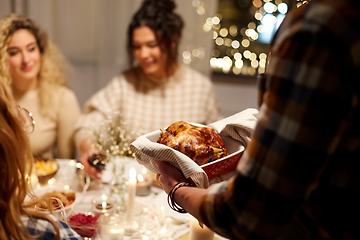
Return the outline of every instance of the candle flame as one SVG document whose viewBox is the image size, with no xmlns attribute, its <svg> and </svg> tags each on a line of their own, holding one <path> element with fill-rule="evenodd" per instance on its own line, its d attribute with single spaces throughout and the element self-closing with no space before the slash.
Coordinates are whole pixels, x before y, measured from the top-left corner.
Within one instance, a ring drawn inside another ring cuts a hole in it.
<svg viewBox="0 0 360 240">
<path fill-rule="evenodd" d="M 108 205 L 107 204 L 104 200 L 102 203 L 102 207 L 104 208 Z"/>
<path fill-rule="evenodd" d="M 135 168 L 132 167 L 129 172 L 129 175 L 130 179 L 136 179 L 136 172 Z"/>
<path fill-rule="evenodd" d="M 123 229 L 110 229 L 110 231 L 109 229 L 110 233 L 114 234 L 118 234 L 123 232 L 125 230 Z"/>
<path fill-rule="evenodd" d="M 139 182 L 143 182 L 144 180 L 143 176 L 140 174 L 138 174 L 137 178 Z"/>
<path fill-rule="evenodd" d="M 142 169 L 142 174 L 146 175 L 145 174 L 147 173 L 147 169 L 145 168 Z"/>
</svg>

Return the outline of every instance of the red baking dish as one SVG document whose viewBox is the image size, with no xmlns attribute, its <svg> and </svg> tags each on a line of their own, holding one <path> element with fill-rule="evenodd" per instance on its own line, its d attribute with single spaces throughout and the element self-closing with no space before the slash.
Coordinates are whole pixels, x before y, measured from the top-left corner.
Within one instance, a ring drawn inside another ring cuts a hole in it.
<svg viewBox="0 0 360 240">
<path fill-rule="evenodd" d="M 228 136 L 224 136 L 220 135 L 223 140 L 226 147 L 229 153 L 229 155 L 225 157 L 219 159 L 210 163 L 205 164 L 200 167 L 204 170 L 207 175 L 209 180 L 213 179 L 229 172 L 235 169 L 241 156 L 245 149 L 243 145 L 239 142 Z M 157 142 L 160 135 L 160 130 L 143 135 L 148 139 L 153 142 Z M 204 125 L 195 123 L 190 123 L 191 125 L 204 127 Z"/>
<path fill-rule="evenodd" d="M 221 158 L 215 161 L 203 165 L 200 167 L 204 170 L 207 175 L 209 180 L 211 180 L 222 175 L 227 173 L 235 169 L 238 163 L 241 156 L 245 149 L 239 142 L 230 137 L 220 135 L 220 136 L 223 140 L 226 147 L 229 153 L 229 155 L 223 158 Z"/>
</svg>

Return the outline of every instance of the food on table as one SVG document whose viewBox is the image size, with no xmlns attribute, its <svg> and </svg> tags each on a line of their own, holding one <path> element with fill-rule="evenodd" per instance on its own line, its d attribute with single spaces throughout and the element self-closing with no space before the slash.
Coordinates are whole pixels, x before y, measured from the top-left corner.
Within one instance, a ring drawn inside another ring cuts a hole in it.
<svg viewBox="0 0 360 240">
<path fill-rule="evenodd" d="M 78 214 L 71 216 L 69 220 L 69 224 L 81 237 L 86 238 L 84 237 L 90 238 L 94 237 L 96 233 L 96 223 L 99 217 L 99 214 L 98 216 L 94 216 L 90 214 L 86 215 L 82 213 L 78 213 Z"/>
<path fill-rule="evenodd" d="M 178 121 L 169 126 L 166 130 L 161 129 L 161 133 L 159 137 L 157 142 L 168 146 L 183 153 L 193 160 L 199 165 L 203 165 L 226 156 L 229 154 L 223 141 L 216 131 L 209 127 L 200 127 L 194 126 L 186 122 L 182 121 Z"/>
<path fill-rule="evenodd" d="M 58 171 L 59 166 L 55 159 L 36 159 L 35 162 L 36 172 L 39 177 L 46 176 L 54 173 Z"/>
<path fill-rule="evenodd" d="M 54 191 L 46 193 L 38 198 L 42 199 L 34 205 L 33 208 L 37 208 L 43 211 L 46 211 L 60 209 L 60 204 L 57 200 L 53 199 L 51 199 L 52 197 L 60 200 L 64 206 L 65 207 L 66 207 L 72 204 L 75 200 L 75 193 L 73 192 L 63 192 Z"/>
</svg>

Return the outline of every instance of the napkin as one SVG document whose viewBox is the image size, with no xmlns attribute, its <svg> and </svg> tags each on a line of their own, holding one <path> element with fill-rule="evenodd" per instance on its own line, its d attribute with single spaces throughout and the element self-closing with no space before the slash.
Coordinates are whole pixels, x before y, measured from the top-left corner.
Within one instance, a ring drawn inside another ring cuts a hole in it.
<svg viewBox="0 0 360 240">
<path fill-rule="evenodd" d="M 235 172 L 231 172 L 223 175 L 218 178 L 214 179 L 210 182 L 204 170 L 191 159 L 182 153 L 167 146 L 156 142 L 158 137 L 160 134 L 160 130 L 155 132 L 141 136 L 131 143 L 130 148 L 135 154 L 135 158 L 139 164 L 143 165 L 152 172 L 159 174 L 160 172 L 157 166 L 152 159 L 155 159 L 168 162 L 169 163 L 181 171 L 186 179 L 190 179 L 197 187 L 206 188 L 213 183 L 225 180 L 231 177 Z M 243 111 L 213 123 L 209 124 L 209 126 L 216 130 L 221 136 L 228 136 L 241 143 L 245 148 L 249 142 L 252 132 L 256 125 L 258 110 L 256 109 L 250 108 Z"/>
</svg>

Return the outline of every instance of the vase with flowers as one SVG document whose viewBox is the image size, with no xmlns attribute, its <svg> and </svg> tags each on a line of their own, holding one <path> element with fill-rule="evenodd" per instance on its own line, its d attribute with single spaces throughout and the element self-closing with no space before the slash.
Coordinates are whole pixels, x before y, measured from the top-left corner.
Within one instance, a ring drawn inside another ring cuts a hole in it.
<svg viewBox="0 0 360 240">
<path fill-rule="evenodd" d="M 91 135 L 93 136 L 94 146 L 97 151 L 97 153 L 89 157 L 89 163 L 100 169 L 106 167 L 106 165 L 112 165 L 112 178 L 110 182 L 110 195 L 113 195 L 118 201 L 118 210 L 122 212 L 125 208 L 126 181 L 125 176 L 125 167 L 129 158 L 134 157 L 134 153 L 131 151 L 130 146 L 131 142 L 137 137 L 141 135 L 141 131 L 135 131 L 129 130 L 129 125 L 127 119 L 119 112 L 114 112 L 109 114 L 108 114 L 105 120 L 94 125 L 90 130 Z"/>
</svg>

